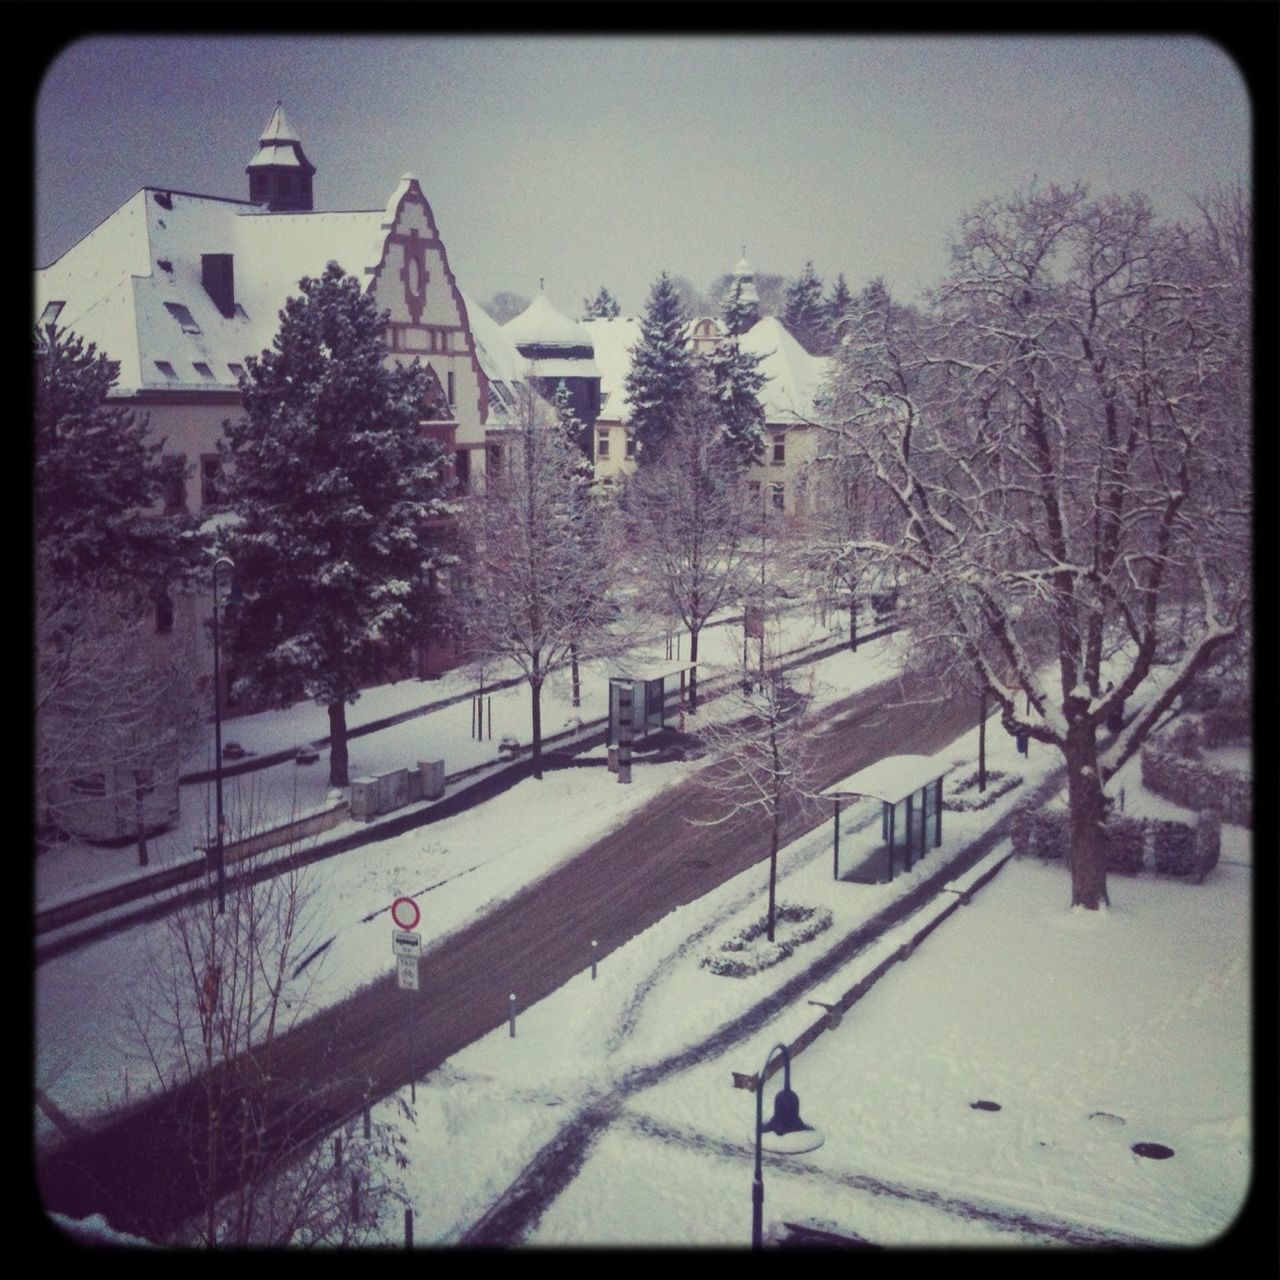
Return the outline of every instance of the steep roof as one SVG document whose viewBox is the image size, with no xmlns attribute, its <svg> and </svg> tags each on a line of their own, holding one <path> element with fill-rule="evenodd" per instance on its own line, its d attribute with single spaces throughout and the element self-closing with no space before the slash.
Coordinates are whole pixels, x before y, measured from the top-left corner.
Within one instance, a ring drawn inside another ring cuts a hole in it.
<svg viewBox="0 0 1280 1280">
<path fill-rule="evenodd" d="M 283 166 L 314 169 L 303 153 L 299 136 L 289 124 L 284 115 L 282 104 L 278 101 L 272 115 L 259 140 L 259 148 L 246 170 L 257 168 Z"/>
<path fill-rule="evenodd" d="M 330 260 L 366 283 L 382 258 L 384 211 L 268 213 L 248 202 L 145 187 L 57 261 L 36 275 L 36 315 L 52 300 L 65 302 L 57 323 L 91 341 L 120 365 L 117 395 L 152 388 L 229 390 L 236 386 L 235 364 L 270 347 L 276 333 L 280 309 L 304 276 L 319 276 Z M 202 284 L 202 258 L 205 254 L 232 254 L 236 313 L 224 317 Z"/>
<path fill-rule="evenodd" d="M 601 376 L 601 402 L 600 419 L 625 423 L 629 420 L 630 412 L 624 389 L 624 380 L 631 367 L 632 359 L 631 352 L 640 336 L 640 320 L 635 317 L 594 318 L 580 323 L 594 350 L 595 364 Z"/>
<path fill-rule="evenodd" d="M 829 375 L 830 358 L 809 355 L 776 316 L 765 316 L 739 338 L 740 349 L 763 357 L 758 368 L 769 377 L 759 395 L 765 409 L 767 421 L 783 424 L 799 420 L 810 421 L 817 417 L 816 399 Z"/>
<path fill-rule="evenodd" d="M 540 291 L 528 308 L 505 324 L 503 328 L 509 339 L 519 346 L 566 347 L 590 346 L 591 341 L 581 323 L 574 321 L 557 309 L 544 292 Z"/>
</svg>

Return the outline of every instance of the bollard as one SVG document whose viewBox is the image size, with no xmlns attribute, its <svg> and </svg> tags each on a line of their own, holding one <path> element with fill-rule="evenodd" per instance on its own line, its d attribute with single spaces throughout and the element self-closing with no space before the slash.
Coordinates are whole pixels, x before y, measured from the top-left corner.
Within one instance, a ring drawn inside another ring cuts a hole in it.
<svg viewBox="0 0 1280 1280">
<path fill-rule="evenodd" d="M 404 1223 L 405 1245 L 406 1249 L 413 1249 L 413 1211 L 410 1207 L 406 1207 L 404 1211 Z"/>
<path fill-rule="evenodd" d="M 509 994 L 509 1037 L 514 1038 L 516 1034 L 516 997 L 514 993 Z"/>
<path fill-rule="evenodd" d="M 597 974 L 597 941 L 593 939 L 591 942 L 591 954 L 592 958 L 591 965 L 591 971 L 592 981 L 596 980 Z"/>
</svg>

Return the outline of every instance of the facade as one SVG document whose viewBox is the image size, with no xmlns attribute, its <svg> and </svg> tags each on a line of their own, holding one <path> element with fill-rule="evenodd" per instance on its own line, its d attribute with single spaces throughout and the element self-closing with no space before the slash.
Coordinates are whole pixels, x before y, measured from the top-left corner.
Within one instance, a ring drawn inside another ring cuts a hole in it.
<svg viewBox="0 0 1280 1280">
<path fill-rule="evenodd" d="M 188 464 L 188 481 L 166 497 L 166 509 L 217 516 L 221 509 L 218 450 L 223 420 L 236 415 L 245 357 L 271 347 L 282 307 L 304 276 L 320 276 L 331 260 L 358 279 L 388 316 L 388 362 L 422 361 L 438 391 L 439 410 L 424 426 L 452 459 L 452 481 L 463 491 L 483 476 L 490 450 L 490 371 L 512 377 L 510 345 L 495 336 L 487 349 L 475 340 L 471 308 L 457 285 L 432 210 L 415 176 L 403 175 L 383 210 L 327 212 L 313 209 L 313 166 L 278 104 L 247 167 L 248 200 L 144 187 L 55 262 L 35 274 L 35 319 L 73 331 L 120 364 L 113 400 L 148 417 L 151 433 Z M 182 601 L 176 610 L 157 609 L 157 631 L 171 630 L 202 653 L 203 670 L 212 672 L 209 642 L 197 620 L 208 608 Z M 419 675 L 435 674 L 450 663 L 452 654 L 428 642 L 416 657 Z"/>
</svg>

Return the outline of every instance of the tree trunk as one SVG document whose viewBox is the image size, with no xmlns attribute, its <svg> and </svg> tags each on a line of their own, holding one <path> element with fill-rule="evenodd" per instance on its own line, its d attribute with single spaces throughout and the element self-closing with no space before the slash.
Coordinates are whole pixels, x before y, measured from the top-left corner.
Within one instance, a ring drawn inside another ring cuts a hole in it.
<svg viewBox="0 0 1280 1280">
<path fill-rule="evenodd" d="M 144 814 L 144 807 L 142 783 L 141 775 L 135 770 L 134 777 L 135 823 L 139 867 L 146 867 L 149 863 Z"/>
<path fill-rule="evenodd" d="M 986 736 L 987 710 L 987 690 L 984 684 L 980 697 L 980 708 L 978 750 L 978 784 L 980 793 L 985 793 L 987 780 L 986 769 Z"/>
<path fill-rule="evenodd" d="M 690 663 L 694 664 L 690 670 L 689 685 L 689 704 L 688 709 L 691 715 L 697 713 L 697 666 L 699 628 L 690 627 Z"/>
<path fill-rule="evenodd" d="M 1105 798 L 1098 772 L 1095 731 L 1076 724 L 1068 728 L 1065 752 L 1067 768 L 1071 834 L 1072 905 L 1094 910 L 1109 903 L 1106 885 L 1106 843 L 1102 825 L 1106 809 Z"/>
<path fill-rule="evenodd" d="M 349 765 L 345 703 L 341 701 L 328 705 L 330 733 L 330 787 L 346 787 L 349 783 Z"/>
<path fill-rule="evenodd" d="M 536 680 L 530 679 L 531 697 L 532 727 L 532 752 L 533 778 L 541 780 L 543 776 L 542 769 L 542 755 L 541 704 L 540 706 L 542 679 Z"/>
<path fill-rule="evenodd" d="M 857 601 L 856 594 L 851 588 L 849 602 L 849 643 L 851 651 L 856 652 L 857 648 Z"/>
<path fill-rule="evenodd" d="M 779 842 L 779 830 L 781 819 L 780 805 L 775 802 L 772 820 L 767 925 L 767 940 L 772 943 L 774 939 L 775 930 L 777 857 Z"/>
</svg>

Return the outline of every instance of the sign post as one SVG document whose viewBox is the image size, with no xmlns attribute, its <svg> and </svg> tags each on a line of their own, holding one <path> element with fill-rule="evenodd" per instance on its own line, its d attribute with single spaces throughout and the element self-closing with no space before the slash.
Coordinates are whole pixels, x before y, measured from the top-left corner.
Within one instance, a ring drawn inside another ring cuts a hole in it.
<svg viewBox="0 0 1280 1280">
<path fill-rule="evenodd" d="M 412 897 L 397 897 L 391 906 L 391 915 L 398 928 L 393 930 L 392 941 L 399 989 L 415 992 L 419 991 L 419 961 L 421 953 L 421 935 L 414 931 L 421 918 L 421 911 Z M 411 1011 L 407 1031 L 409 1042 L 409 1067 L 411 1094 L 411 1103 L 416 1104 L 416 1074 L 414 1060 L 416 1021 L 415 1013 Z"/>
</svg>

